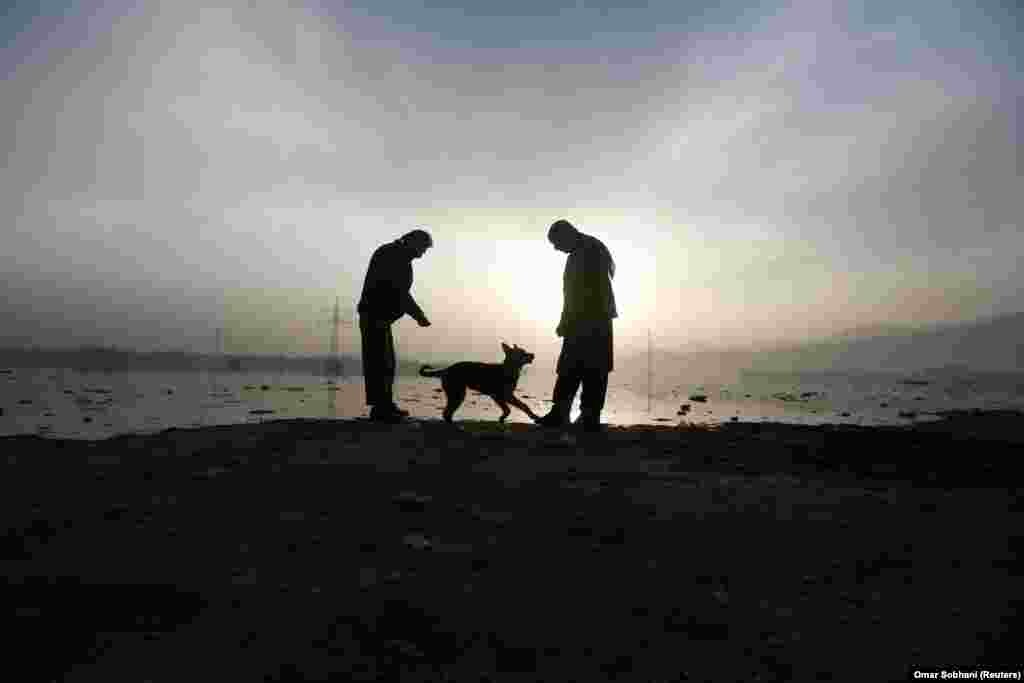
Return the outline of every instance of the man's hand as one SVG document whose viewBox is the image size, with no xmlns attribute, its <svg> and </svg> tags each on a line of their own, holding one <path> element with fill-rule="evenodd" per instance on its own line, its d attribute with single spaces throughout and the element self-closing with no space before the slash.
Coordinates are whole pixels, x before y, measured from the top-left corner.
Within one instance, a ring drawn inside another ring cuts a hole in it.
<svg viewBox="0 0 1024 683">
<path fill-rule="evenodd" d="M 429 327 L 431 324 L 429 320 L 425 317 L 423 317 L 417 321 L 419 326 L 422 327 Z"/>
</svg>

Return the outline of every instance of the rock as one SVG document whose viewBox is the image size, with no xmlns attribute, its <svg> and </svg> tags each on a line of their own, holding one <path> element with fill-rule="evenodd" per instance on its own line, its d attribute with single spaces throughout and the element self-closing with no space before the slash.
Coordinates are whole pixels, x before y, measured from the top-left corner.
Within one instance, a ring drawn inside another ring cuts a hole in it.
<svg viewBox="0 0 1024 683">
<path fill-rule="evenodd" d="M 423 550 L 430 549 L 433 545 L 432 541 L 421 534 L 411 534 L 404 536 L 402 540 L 405 545 L 417 550 Z"/>
<path fill-rule="evenodd" d="M 374 585 L 378 582 L 378 572 L 376 568 L 372 567 L 363 567 L 359 569 L 358 576 L 358 581 L 359 587 L 363 589 L 368 588 Z"/>
<path fill-rule="evenodd" d="M 401 509 L 407 511 L 423 511 L 429 503 L 433 500 L 431 496 L 418 494 L 412 491 L 402 491 L 391 500 Z"/>
</svg>

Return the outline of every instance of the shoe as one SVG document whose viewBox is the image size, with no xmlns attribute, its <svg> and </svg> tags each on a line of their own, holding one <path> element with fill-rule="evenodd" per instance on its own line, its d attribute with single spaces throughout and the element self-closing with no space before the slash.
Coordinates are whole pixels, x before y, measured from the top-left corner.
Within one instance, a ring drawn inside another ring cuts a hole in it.
<svg viewBox="0 0 1024 683">
<path fill-rule="evenodd" d="M 603 431 L 603 426 L 600 421 L 600 417 L 592 418 L 580 416 L 573 424 L 578 430 L 589 433 L 597 433 Z"/>
<path fill-rule="evenodd" d="M 381 406 L 381 412 L 385 413 L 389 413 L 400 416 L 404 418 L 409 418 L 409 411 L 404 411 L 399 408 L 393 403 L 389 403 Z"/>
<path fill-rule="evenodd" d="M 567 426 L 568 422 L 567 420 L 561 417 L 553 411 L 552 411 L 547 414 L 536 419 L 534 423 L 546 427 L 562 427 Z"/>
<path fill-rule="evenodd" d="M 369 420 L 376 422 L 389 423 L 393 424 L 400 423 L 405 421 L 405 417 L 399 413 L 386 409 L 378 409 L 375 407 L 370 409 Z"/>
</svg>

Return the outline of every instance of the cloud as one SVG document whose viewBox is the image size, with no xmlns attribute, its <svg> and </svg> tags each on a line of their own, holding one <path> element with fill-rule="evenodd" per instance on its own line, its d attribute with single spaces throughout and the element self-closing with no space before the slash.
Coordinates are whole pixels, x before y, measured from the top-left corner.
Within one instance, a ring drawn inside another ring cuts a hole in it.
<svg viewBox="0 0 1024 683">
<path fill-rule="evenodd" d="M 432 304 L 454 317 L 464 282 L 487 282 L 507 266 L 485 245 L 532 235 L 554 216 L 567 215 L 610 236 L 627 235 L 654 255 L 658 304 L 638 326 L 695 322 L 711 330 L 780 314 L 769 292 L 796 296 L 785 316 L 823 316 L 809 305 L 827 274 L 842 284 L 863 275 L 885 283 L 909 266 L 919 281 L 963 276 L 962 258 L 987 258 L 984 275 L 994 283 L 1012 278 L 1020 242 L 1019 106 L 1010 100 L 1014 75 L 992 68 L 965 37 L 916 19 L 855 27 L 837 12 L 842 3 L 802 3 L 747 30 L 700 23 L 661 4 L 649 12 L 669 22 L 654 32 L 597 22 L 598 12 L 577 10 L 603 32 L 600 39 L 490 49 L 438 40 L 435 34 L 397 23 L 372 29 L 351 11 L 224 2 L 217 9 L 186 2 L 99 7 L 88 21 L 69 13 L 64 25 L 14 67 L 0 89 L 7 115 L 0 125 L 0 147 L 10 161 L 0 173 L 0 197 L 12 216 L 0 262 L 2 272 L 39 272 L 33 287 L 57 291 L 55 280 L 76 278 L 90 289 L 83 311 L 113 295 L 138 307 L 137 317 L 118 312 L 109 319 L 151 319 L 152 300 L 176 299 L 182 315 L 229 287 L 356 291 L 372 248 L 423 221 L 453 250 L 444 270 L 418 264 L 434 284 Z M 481 310 L 498 310 L 501 294 L 486 290 L 473 295 Z M 509 321 L 496 313 L 476 322 L 496 329 Z M 833 287 L 858 298 L 848 306 L 870 306 L 856 289 Z M 634 299 L 652 298 L 644 287 L 634 287 Z"/>
<path fill-rule="evenodd" d="M 969 245 L 978 233 L 999 231 L 1020 221 L 1020 174 L 1012 140 L 1018 139 L 1014 111 L 1006 109 L 1002 89 L 1010 85 L 988 69 L 981 57 L 952 47 L 945 51 L 903 32 L 859 32 L 826 16 L 790 14 L 743 37 L 710 52 L 721 56 L 692 65 L 689 80 L 681 86 L 677 120 L 663 123 L 661 143 L 650 171 L 658 177 L 658 196 L 691 216 L 717 216 L 721 222 L 793 226 L 793 232 L 813 241 L 823 234 L 858 235 L 873 246 Z"/>
</svg>

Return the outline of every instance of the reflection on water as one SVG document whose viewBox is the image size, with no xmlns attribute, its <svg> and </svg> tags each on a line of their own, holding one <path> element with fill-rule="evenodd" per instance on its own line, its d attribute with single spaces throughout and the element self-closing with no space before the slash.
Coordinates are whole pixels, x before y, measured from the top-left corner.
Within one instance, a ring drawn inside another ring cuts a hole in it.
<svg viewBox="0 0 1024 683">
<path fill-rule="evenodd" d="M 366 414 L 361 376 L 329 380 L 313 375 L 236 372 L 82 372 L 63 369 L 18 369 L 0 373 L 0 434 L 35 433 L 55 437 L 97 439 L 115 434 L 294 418 L 355 418 Z M 893 377 L 830 376 L 826 378 L 748 377 L 736 385 L 677 385 L 651 398 L 649 412 L 646 387 L 616 383 L 612 373 L 603 420 L 611 424 L 674 424 L 682 420 L 697 423 L 770 420 L 800 423 L 908 424 L 911 420 L 930 419 L 930 411 L 970 408 L 1024 408 L 1024 387 L 1018 382 L 903 382 Z M 411 377 L 396 381 L 395 400 L 415 417 L 439 419 L 446 400 L 437 379 Z M 522 379 L 516 393 L 539 414 L 547 413 L 554 377 L 533 372 Z M 501 412 L 490 398 L 470 392 L 455 419 L 496 420 Z M 509 421 L 526 423 L 530 420 L 513 406 Z M 578 395 L 572 416 L 578 414 Z"/>
</svg>

